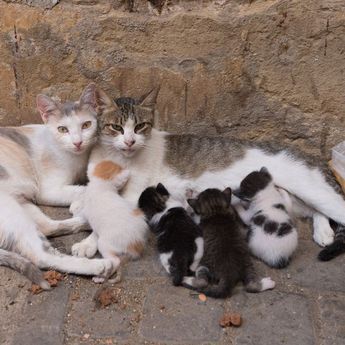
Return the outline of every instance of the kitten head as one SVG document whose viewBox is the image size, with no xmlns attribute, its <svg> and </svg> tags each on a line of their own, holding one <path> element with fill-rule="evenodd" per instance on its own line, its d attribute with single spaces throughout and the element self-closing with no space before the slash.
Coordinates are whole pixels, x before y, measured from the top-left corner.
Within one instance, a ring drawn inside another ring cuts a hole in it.
<svg viewBox="0 0 345 345">
<path fill-rule="evenodd" d="M 196 199 L 187 199 L 188 204 L 192 207 L 196 214 L 202 216 L 200 217 L 205 217 L 217 214 L 224 214 L 232 212 L 231 201 L 231 190 L 228 186 L 223 192 L 217 189 L 207 189 L 199 194 Z"/>
<path fill-rule="evenodd" d="M 149 220 L 156 214 L 165 210 L 167 201 L 168 201 L 170 195 L 166 188 L 165 188 L 163 184 L 159 183 L 156 187 L 149 187 L 144 190 L 141 194 L 139 198 L 138 205 L 140 209 L 144 212 L 148 220 Z"/>
<path fill-rule="evenodd" d="M 247 201 L 251 201 L 257 194 L 268 186 L 272 181 L 272 177 L 266 167 L 262 167 L 259 171 L 254 171 L 247 175 L 242 181 L 239 189 L 233 192 L 233 194 L 242 200 Z"/>
<path fill-rule="evenodd" d="M 125 157 L 132 157 L 145 146 L 147 139 L 150 138 L 152 128 L 154 124 L 155 105 L 159 90 L 159 88 L 155 88 L 145 95 L 139 100 L 135 100 L 132 98 L 117 98 L 110 109 L 101 116 L 100 121 L 101 139 L 102 143 L 120 152 Z"/>
<path fill-rule="evenodd" d="M 98 89 L 96 85 L 92 83 L 85 88 L 78 102 L 71 102 L 61 103 L 52 99 L 45 95 L 41 94 L 37 96 L 37 107 L 41 115 L 43 121 L 53 135 L 57 142 L 65 150 L 75 154 L 81 154 L 91 147 L 96 142 L 97 136 L 97 115 L 100 114 L 108 102 L 112 103 L 102 90 Z"/>
</svg>

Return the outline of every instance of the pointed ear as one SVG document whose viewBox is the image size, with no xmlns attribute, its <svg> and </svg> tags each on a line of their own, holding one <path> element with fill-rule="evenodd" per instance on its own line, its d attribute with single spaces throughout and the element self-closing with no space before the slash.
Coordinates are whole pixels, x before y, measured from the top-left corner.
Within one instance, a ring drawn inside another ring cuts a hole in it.
<svg viewBox="0 0 345 345">
<path fill-rule="evenodd" d="M 228 188 L 224 189 L 223 194 L 225 195 L 226 199 L 230 206 L 231 202 L 232 191 L 230 187 L 226 187 Z"/>
<path fill-rule="evenodd" d="M 190 205 L 196 214 L 200 214 L 200 210 L 198 200 L 196 199 L 187 199 L 188 204 Z"/>
<path fill-rule="evenodd" d="M 91 107 L 100 115 L 104 112 L 104 110 L 108 108 L 112 108 L 116 107 L 116 106 L 112 100 L 108 97 L 104 91 L 97 87 L 98 86 L 94 83 L 90 83 L 83 91 L 79 101 L 81 106 L 84 105 L 88 105 Z"/>
<path fill-rule="evenodd" d="M 168 191 L 162 183 L 158 183 L 157 188 L 156 186 L 156 191 L 161 195 L 165 196 L 169 196 L 170 195 Z"/>
<path fill-rule="evenodd" d="M 146 94 L 142 96 L 139 100 L 139 104 L 140 106 L 153 108 L 155 107 L 159 91 L 160 91 L 160 86 L 158 86 L 154 88 Z"/>
<path fill-rule="evenodd" d="M 59 110 L 57 103 L 47 96 L 42 94 L 38 94 L 36 98 L 37 109 L 39 110 L 41 116 L 44 123 L 47 123 L 48 121 L 49 116 L 53 114 L 55 111 Z"/>
<path fill-rule="evenodd" d="M 269 172 L 267 168 L 266 167 L 262 167 L 260 170 L 261 173 L 268 173 L 269 175 Z"/>
</svg>

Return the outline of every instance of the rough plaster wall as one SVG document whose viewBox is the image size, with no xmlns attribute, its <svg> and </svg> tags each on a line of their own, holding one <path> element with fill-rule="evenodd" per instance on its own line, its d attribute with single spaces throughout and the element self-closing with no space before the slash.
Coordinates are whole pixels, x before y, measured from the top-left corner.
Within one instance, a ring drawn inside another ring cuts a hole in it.
<svg viewBox="0 0 345 345">
<path fill-rule="evenodd" d="M 146 0 L 41 0 L 0 0 L 0 125 L 21 124 L 40 121 L 35 108 L 35 95 L 41 92 L 75 100 L 88 82 L 95 81 L 111 95 L 139 96 L 157 84 L 162 85 L 158 101 L 160 116 L 157 120 L 160 127 L 173 132 L 195 132 L 211 134 L 229 134 L 244 138 L 269 140 L 274 139 L 295 144 L 303 149 L 326 157 L 334 144 L 344 139 L 345 93 L 345 2 L 341 0 L 188 0 L 151 1 L 154 5 L 150 10 Z"/>
</svg>

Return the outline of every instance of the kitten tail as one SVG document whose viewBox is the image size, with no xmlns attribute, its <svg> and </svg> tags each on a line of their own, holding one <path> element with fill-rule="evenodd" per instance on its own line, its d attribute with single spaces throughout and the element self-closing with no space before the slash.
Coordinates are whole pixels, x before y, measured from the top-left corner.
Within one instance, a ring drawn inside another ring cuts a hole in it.
<svg viewBox="0 0 345 345">
<path fill-rule="evenodd" d="M 48 282 L 44 279 L 42 273 L 39 268 L 23 257 L 13 252 L 5 251 L 7 250 L 0 249 L 0 265 L 11 268 L 27 277 L 31 282 L 40 286 L 44 290 L 49 290 L 50 286 Z"/>
</svg>

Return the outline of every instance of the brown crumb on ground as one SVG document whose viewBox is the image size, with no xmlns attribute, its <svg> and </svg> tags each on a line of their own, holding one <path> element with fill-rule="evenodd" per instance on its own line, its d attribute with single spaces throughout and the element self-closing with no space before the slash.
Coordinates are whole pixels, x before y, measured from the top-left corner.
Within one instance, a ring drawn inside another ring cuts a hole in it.
<svg viewBox="0 0 345 345">
<path fill-rule="evenodd" d="M 32 284 L 31 288 L 28 290 L 33 294 L 38 294 L 42 292 L 43 290 L 39 285 L 33 284 Z"/>
<path fill-rule="evenodd" d="M 223 315 L 219 322 L 219 325 L 222 327 L 228 327 L 233 326 L 237 327 L 241 326 L 242 322 L 242 319 L 240 314 L 236 313 L 229 313 Z"/>
<path fill-rule="evenodd" d="M 96 304 L 96 307 L 101 308 L 103 308 L 110 305 L 111 304 L 117 303 L 119 301 L 118 290 L 113 288 L 105 287 L 101 287 L 96 293 L 94 297 L 94 300 Z"/>
<path fill-rule="evenodd" d="M 44 273 L 44 279 L 46 279 L 49 283 L 51 287 L 56 287 L 59 281 L 63 280 L 63 275 L 60 273 L 56 271 L 52 271 L 52 270 Z"/>
</svg>

